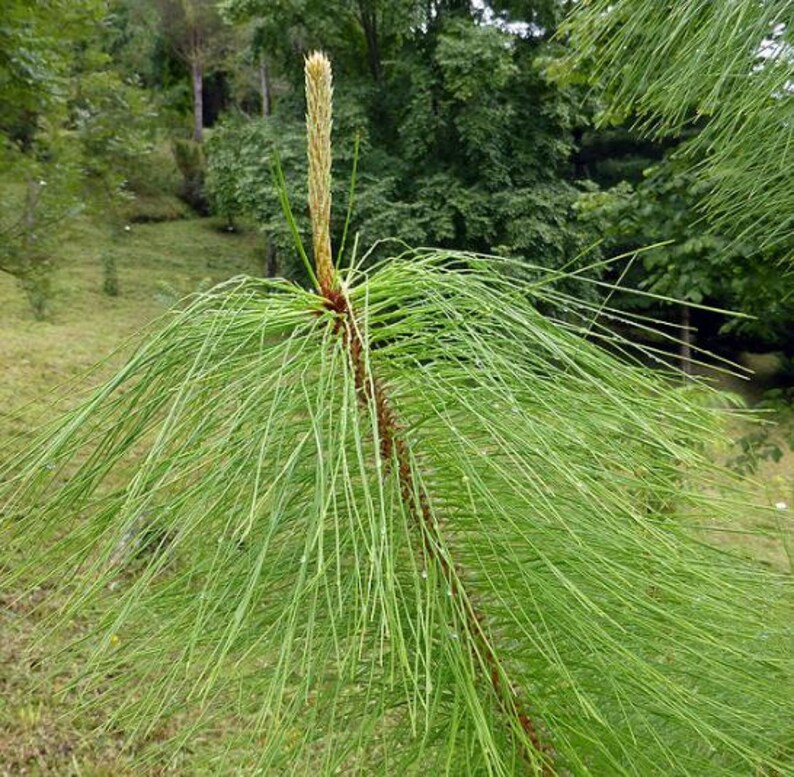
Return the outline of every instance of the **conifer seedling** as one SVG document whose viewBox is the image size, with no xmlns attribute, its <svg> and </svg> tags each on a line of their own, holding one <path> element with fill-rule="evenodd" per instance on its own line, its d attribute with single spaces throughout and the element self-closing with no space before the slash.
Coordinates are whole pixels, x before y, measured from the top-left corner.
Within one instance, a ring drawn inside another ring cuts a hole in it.
<svg viewBox="0 0 794 777">
<path fill-rule="evenodd" d="M 344 253 L 335 265 L 330 241 L 331 73 L 328 59 L 315 53 L 306 60 L 313 266 L 295 237 L 315 287 L 307 290 L 286 281 L 236 278 L 198 296 L 145 341 L 122 368 L 87 401 L 46 428 L 37 444 L 3 473 L 0 539 L 14 560 L 3 573 L 3 591 L 57 590 L 65 602 L 53 613 L 44 606 L 36 624 L 49 671 L 97 725 L 122 737 L 142 768 L 170 766 L 189 774 L 768 775 L 791 773 L 791 579 L 711 545 L 696 524 L 730 519 L 739 507 L 724 495 L 727 478 L 704 453 L 719 433 L 720 415 L 676 388 L 668 375 L 646 368 L 610 324 L 626 314 L 564 296 L 555 288 L 560 276 L 512 260 L 432 250 L 408 251 L 372 266 Z"/>
</svg>

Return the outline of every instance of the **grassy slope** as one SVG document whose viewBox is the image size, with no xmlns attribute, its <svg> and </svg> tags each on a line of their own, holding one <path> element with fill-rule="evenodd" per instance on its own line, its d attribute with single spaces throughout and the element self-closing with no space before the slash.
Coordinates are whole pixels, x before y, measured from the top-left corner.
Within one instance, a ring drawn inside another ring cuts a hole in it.
<svg viewBox="0 0 794 777">
<path fill-rule="evenodd" d="M 133 225 L 117 246 L 122 295 L 111 299 L 101 293 L 102 273 L 99 257 L 106 246 L 106 231 L 87 220 L 81 220 L 64 235 L 60 247 L 53 316 L 49 322 L 34 322 L 24 297 L 11 277 L 0 275 L 0 460 L 8 457 L 28 436 L 35 420 L 53 411 L 51 405 L 75 403 L 82 388 L 99 379 L 97 375 L 86 380 L 84 372 L 165 311 L 163 282 L 183 294 L 194 290 L 207 280 L 216 281 L 242 272 L 257 273 L 259 243 L 255 234 L 227 234 L 219 232 L 211 222 L 199 220 Z M 134 773 L 115 738 L 88 736 L 91 721 L 78 717 L 76 725 L 63 722 L 64 703 L 55 697 L 56 687 L 31 692 L 32 682 L 40 675 L 37 665 L 23 649 L 29 625 L 25 618 L 32 605 L 48 596 L 48 606 L 57 606 L 56 592 L 33 591 L 25 600 L 12 602 L 11 592 L 0 592 L 0 775 L 39 774 L 121 775 Z M 747 485 L 755 499 L 765 504 L 794 501 L 794 454 L 788 454 L 779 464 L 764 463 L 758 481 Z M 784 569 L 789 564 L 781 543 L 773 538 L 721 535 L 720 542 L 743 543 L 747 552 Z M 99 369 L 101 375 L 122 357 L 119 352 Z M 792 510 L 779 513 L 790 525 Z"/>
<path fill-rule="evenodd" d="M 35 408 L 23 407 L 27 401 L 40 401 L 45 394 L 81 374 L 154 319 L 164 314 L 175 293 L 180 297 L 209 282 L 215 282 L 240 273 L 256 274 L 259 266 L 256 253 L 262 246 L 255 233 L 220 233 L 212 220 L 184 220 L 153 224 L 133 224 L 113 248 L 118 258 L 121 295 L 113 299 L 102 293 L 102 267 L 99 256 L 107 249 L 107 234 L 103 228 L 83 218 L 68 228 L 58 243 L 56 260 L 58 270 L 54 278 L 55 294 L 50 321 L 33 321 L 26 299 L 13 278 L 0 272 L 0 362 L 3 368 L 3 379 L 0 383 L 0 411 L 3 417 L 3 437 L 11 431 L 23 431 Z M 56 396 L 69 398 L 71 391 L 56 390 Z"/>
<path fill-rule="evenodd" d="M 133 224 L 117 246 L 121 296 L 112 299 L 102 293 L 101 252 L 107 248 L 104 228 L 83 218 L 63 233 L 59 246 L 52 315 L 50 321 L 34 322 L 25 297 L 11 277 L 0 274 L 0 460 L 7 459 L 29 436 L 36 421 L 55 411 L 52 407 L 76 403 L 83 390 L 118 363 L 124 351 L 116 353 L 91 377 L 85 371 L 127 342 L 131 336 L 165 313 L 173 292 L 164 291 L 164 284 L 183 295 L 210 281 L 215 282 L 237 274 L 258 272 L 261 241 L 255 233 L 231 234 L 220 232 L 209 220 L 185 220 L 154 224 Z M 65 707 L 53 697 L 56 689 L 31 691 L 31 685 L 38 675 L 37 667 L 24 652 L 27 611 L 49 593 L 40 591 L 12 604 L 12 592 L 0 591 L 0 775 L 45 774 L 115 775 L 132 774 L 114 739 L 87 738 L 80 729 L 89 729 L 91 721 L 79 720 L 76 728 L 59 719 Z"/>
</svg>

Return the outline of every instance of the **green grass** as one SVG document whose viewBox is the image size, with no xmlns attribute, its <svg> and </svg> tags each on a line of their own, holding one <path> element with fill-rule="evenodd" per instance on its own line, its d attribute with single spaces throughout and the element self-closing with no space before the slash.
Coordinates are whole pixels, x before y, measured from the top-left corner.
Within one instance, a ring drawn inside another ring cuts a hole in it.
<svg viewBox="0 0 794 777">
<path fill-rule="evenodd" d="M 100 378 L 84 379 L 84 372 L 166 311 L 163 284 L 187 294 L 209 280 L 214 282 L 241 273 L 257 273 L 259 266 L 257 252 L 261 245 L 255 233 L 227 234 L 218 231 L 211 221 L 189 220 L 132 226 L 118 246 L 121 296 L 111 299 L 101 293 L 102 273 L 99 257 L 105 248 L 105 230 L 89 221 L 81 219 L 63 238 L 56 279 L 56 294 L 51 321 L 34 322 L 24 296 L 11 278 L 0 276 L 0 360 L 5 378 L 0 384 L 0 459 L 5 459 L 29 437 L 35 421 L 48 417 L 54 407 L 74 404 L 82 388 Z M 96 721 L 86 716 L 65 722 L 68 703 L 58 696 L 59 684 L 41 686 L 42 669 L 27 649 L 31 613 L 36 606 L 36 619 L 59 605 L 64 594 L 56 590 L 33 590 L 20 600 L 12 590 L 0 592 L 0 774 L 71 774 L 110 775 L 139 774 L 112 733 L 99 736 L 89 734 Z M 756 480 L 747 480 L 748 495 L 765 504 L 792 500 L 794 456 L 790 454 L 777 464 L 765 463 Z M 789 563 L 782 543 L 771 535 L 780 527 L 769 525 L 769 536 L 719 533 L 719 541 L 742 546 L 747 553 L 781 569 Z M 103 375 L 121 359 L 117 353 L 99 371 Z M 779 513 L 791 525 L 791 509 Z M 73 623 L 77 633 L 91 624 Z M 164 732 L 152 732 L 152 746 Z M 82 657 L 76 652 L 72 660 L 77 665 Z M 0 565 L 9 562 L 0 551 Z M 737 424 L 736 435 L 745 431 Z"/>
<path fill-rule="evenodd" d="M 133 224 L 118 242 L 109 246 L 107 229 L 87 219 L 80 219 L 70 225 L 59 238 L 56 248 L 52 313 L 48 321 L 34 321 L 26 298 L 13 277 L 0 272 L 0 363 L 3 367 L 0 398 L 4 437 L 25 430 L 36 411 L 42 408 L 41 398 L 54 389 L 58 398 L 70 400 L 74 389 L 62 390 L 57 387 L 78 377 L 124 343 L 126 339 L 166 312 L 175 297 L 187 295 L 200 287 L 241 273 L 258 274 L 261 263 L 258 253 L 262 251 L 261 240 L 254 230 L 241 233 L 222 232 L 214 220 L 189 219 L 148 224 Z M 101 254 L 110 249 L 117 254 L 121 294 L 116 299 L 103 294 Z"/>
<path fill-rule="evenodd" d="M 128 340 L 166 312 L 175 295 L 185 295 L 202 286 L 242 273 L 259 274 L 262 243 L 256 232 L 226 233 L 212 220 L 188 219 L 132 225 L 113 249 L 118 255 L 121 295 L 113 299 L 102 292 L 101 252 L 108 250 L 106 228 L 83 217 L 67 228 L 58 240 L 51 319 L 35 322 L 26 298 L 13 277 L 0 273 L 0 445 L 0 459 L 6 460 L 28 440 L 36 424 L 61 409 L 74 404 L 83 393 L 120 362 Z M 15 592 L 0 590 L 0 775 L 41 774 L 118 775 L 133 774 L 113 737 L 85 737 L 79 720 L 68 724 L 60 718 L 67 708 L 56 697 L 58 687 L 31 692 L 40 670 L 25 648 L 30 625 L 25 616 L 44 597 L 57 607 L 58 593 L 38 590 L 17 601 Z M 86 374 L 95 364 L 104 360 L 97 373 Z M 92 721 L 85 719 L 85 730 L 92 728 Z"/>
<path fill-rule="evenodd" d="M 790 411 L 766 419 L 775 426 L 771 431 L 769 440 L 778 443 L 783 455 L 777 462 L 769 458 L 761 460 L 754 474 L 743 479 L 747 501 L 762 505 L 779 507 L 774 514 L 752 520 L 739 520 L 736 532 L 720 532 L 711 535 L 711 540 L 719 544 L 737 547 L 748 556 L 760 560 L 771 567 L 794 574 L 794 451 L 789 448 L 788 440 L 794 439 L 794 412 Z M 727 463 L 734 459 L 740 450 L 738 440 L 754 428 L 747 422 L 738 419 L 732 423 L 730 431 L 733 445 L 723 451 L 715 452 L 715 458 Z"/>
</svg>

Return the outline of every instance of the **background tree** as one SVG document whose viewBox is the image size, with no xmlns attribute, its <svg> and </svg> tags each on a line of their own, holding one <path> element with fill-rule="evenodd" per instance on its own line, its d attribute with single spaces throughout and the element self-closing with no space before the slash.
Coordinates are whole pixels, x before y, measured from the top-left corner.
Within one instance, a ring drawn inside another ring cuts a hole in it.
<svg viewBox="0 0 794 777">
<path fill-rule="evenodd" d="M 73 147 L 56 139 L 45 140 L 40 135 L 25 154 L 13 148 L 0 151 L 0 172 L 6 173 L 12 167 L 15 184 L 5 195 L 3 213 L 0 217 L 0 270 L 14 277 L 26 295 L 36 319 L 46 318 L 49 312 L 52 293 L 52 275 L 57 263 L 57 237 L 67 221 L 83 209 L 78 195 L 79 163 Z"/>
<path fill-rule="evenodd" d="M 189 68 L 192 86 L 193 108 L 193 140 L 200 144 L 203 139 L 204 115 L 204 80 L 208 68 L 221 57 L 226 42 L 224 26 L 213 0 L 157 0 L 157 6 L 160 12 L 163 33 L 166 40 L 176 54 Z"/>
<path fill-rule="evenodd" d="M 118 240 L 122 230 L 121 204 L 134 195 L 129 182 L 145 165 L 158 129 L 157 116 L 135 72 L 116 70 L 111 54 L 116 44 L 119 22 L 102 3 L 84 0 L 78 3 L 12 4 L 3 33 L 10 48 L 4 49 L 0 67 L 0 102 L 4 107 L 5 122 L 0 129 L 0 164 L 12 182 L 6 194 L 8 207 L 2 223 L 2 269 L 16 276 L 26 291 L 37 317 L 44 316 L 51 290 L 50 274 L 54 267 L 57 233 L 65 227 L 65 221 L 88 206 L 106 216 L 111 242 Z M 113 245 L 101 256 L 107 273 L 106 290 L 116 293 L 115 255 Z"/>
<path fill-rule="evenodd" d="M 116 245 L 123 236 L 126 223 L 122 205 L 135 196 L 128 183 L 138 166 L 146 166 L 146 158 L 151 153 L 156 135 L 157 117 L 145 93 L 136 85 L 125 83 L 117 72 L 107 67 L 94 67 L 79 74 L 76 79 L 76 91 L 72 104 L 72 120 L 75 138 L 79 145 L 83 194 L 89 207 L 100 210 L 109 232 L 109 244 L 101 257 L 104 273 L 103 289 L 109 296 L 117 296 L 119 292 L 118 271 L 116 263 Z M 98 54 L 98 62 L 106 62 L 108 58 L 104 51 Z"/>
<path fill-rule="evenodd" d="M 0 270 L 14 276 L 23 288 L 38 319 L 46 314 L 51 288 L 51 273 L 54 266 L 51 238 L 54 229 L 79 208 L 74 194 L 79 166 L 63 129 L 69 115 L 70 80 L 75 56 L 102 16 L 100 3 L 88 0 L 72 3 L 30 4 L 13 0 L 4 6 L 0 40 L 0 171 L 13 174 L 14 184 L 6 194 L 3 215 L 0 219 Z"/>
</svg>

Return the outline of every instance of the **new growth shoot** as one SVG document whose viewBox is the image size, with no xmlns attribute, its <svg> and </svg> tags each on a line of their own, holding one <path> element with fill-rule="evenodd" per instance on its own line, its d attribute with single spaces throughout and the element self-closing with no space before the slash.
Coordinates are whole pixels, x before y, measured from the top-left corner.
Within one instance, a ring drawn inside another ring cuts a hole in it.
<svg viewBox="0 0 794 777">
<path fill-rule="evenodd" d="M 331 142 L 332 120 L 332 74 L 330 61 L 322 52 L 313 52 L 305 61 L 305 77 L 307 108 L 306 116 L 309 166 L 308 183 L 308 196 L 312 230 L 314 258 L 321 292 L 326 294 L 334 289 L 334 270 L 331 251 L 330 228 L 331 196 L 331 167 L 332 161 Z"/>
</svg>

